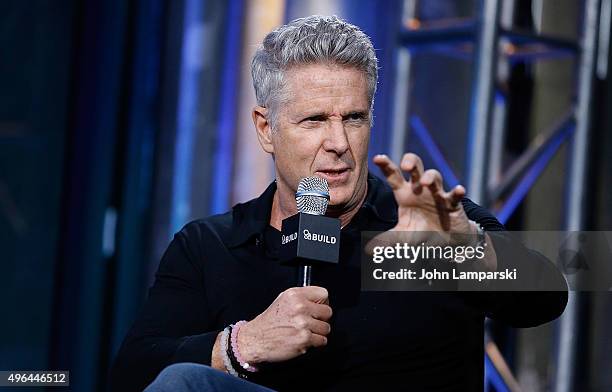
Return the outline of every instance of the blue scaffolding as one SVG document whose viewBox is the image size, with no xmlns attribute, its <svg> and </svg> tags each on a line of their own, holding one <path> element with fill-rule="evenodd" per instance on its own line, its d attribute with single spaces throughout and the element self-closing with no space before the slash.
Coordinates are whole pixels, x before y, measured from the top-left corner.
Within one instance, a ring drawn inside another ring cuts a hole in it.
<svg viewBox="0 0 612 392">
<path fill-rule="evenodd" d="M 607 59 L 607 44 L 610 33 L 610 0 L 584 0 L 581 14 L 577 15 L 582 30 L 580 40 L 574 40 L 517 30 L 513 27 L 512 18 L 516 0 L 480 0 L 475 17 L 420 21 L 417 17 L 418 0 L 403 0 L 403 29 L 399 35 L 395 65 L 395 88 L 392 115 L 391 156 L 396 161 L 400 160 L 411 132 L 419 141 L 450 187 L 462 181 L 466 185 L 471 199 L 495 211 L 502 224 L 508 220 L 561 146 L 568 145 L 568 175 L 565 199 L 566 211 L 564 230 L 584 230 L 586 182 L 589 166 L 588 155 L 590 141 L 592 88 L 595 72 L 605 72 L 608 66 L 599 64 Z M 534 62 L 543 59 L 569 58 L 574 57 L 577 65 L 575 98 L 573 104 L 550 128 L 540 131 L 521 155 L 507 169 L 502 170 L 502 151 L 505 133 L 506 96 L 497 83 L 502 65 L 517 61 Z M 413 56 L 427 51 L 444 53 L 453 57 L 472 61 L 474 75 L 472 85 L 467 141 L 465 147 L 466 161 L 464 175 L 456 174 L 442 152 L 441 141 L 436 141 L 422 120 L 410 111 L 410 87 Z M 576 372 L 575 360 L 577 351 L 578 294 L 572 291 L 566 310 L 559 323 L 554 390 L 563 392 L 573 390 Z M 486 384 L 498 390 L 513 390 L 506 371 L 505 378 L 500 375 L 500 358 L 493 360 L 487 351 L 485 362 Z"/>
</svg>

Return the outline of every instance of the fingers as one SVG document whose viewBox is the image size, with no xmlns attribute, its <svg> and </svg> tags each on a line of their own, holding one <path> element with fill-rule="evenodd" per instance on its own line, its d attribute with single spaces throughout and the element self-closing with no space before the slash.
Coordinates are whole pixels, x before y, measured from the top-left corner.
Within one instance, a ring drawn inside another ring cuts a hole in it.
<svg viewBox="0 0 612 392">
<path fill-rule="evenodd" d="M 321 347 L 327 345 L 327 337 L 323 335 L 316 334 L 306 329 L 302 329 L 294 336 L 295 342 L 295 348 L 298 355 L 303 354 L 307 352 L 309 348 L 314 347 Z"/>
<path fill-rule="evenodd" d="M 420 157 L 413 153 L 406 153 L 403 157 L 400 165 L 402 170 L 410 173 L 411 180 L 415 185 L 419 183 L 420 179 L 423 174 L 424 170 L 424 166 L 422 161 Z"/>
<path fill-rule="evenodd" d="M 433 169 L 430 169 L 424 172 L 420 182 L 424 186 L 428 187 L 432 194 L 442 196 L 444 191 L 443 190 L 443 182 L 441 174 L 437 170 Z"/>
<path fill-rule="evenodd" d="M 290 295 L 299 295 L 304 296 L 304 298 L 312 302 L 319 303 L 324 303 L 328 302 L 328 292 L 325 288 L 317 286 L 307 286 L 305 287 L 297 287 L 291 288 L 287 290 Z"/>
<path fill-rule="evenodd" d="M 373 161 L 381 170 L 385 176 L 389 184 L 393 190 L 399 189 L 406 181 L 399 167 L 394 163 L 391 160 L 387 155 L 382 154 L 376 155 L 373 159 Z"/>
<path fill-rule="evenodd" d="M 304 287 L 295 287 L 286 290 L 285 300 L 284 302 L 289 305 L 289 314 L 296 316 L 306 316 L 318 320 L 328 321 L 332 316 L 332 308 L 327 304 L 329 303 L 327 290 L 325 288 L 316 286 L 308 286 Z"/>
<path fill-rule="evenodd" d="M 312 316 L 314 318 L 318 320 L 322 320 L 324 321 L 329 320 L 332 316 L 333 312 L 331 307 L 327 305 L 323 304 L 312 304 L 312 306 L 308 310 Z"/>
<path fill-rule="evenodd" d="M 319 347 L 327 344 L 327 336 L 331 331 L 331 327 L 329 323 L 311 318 L 307 319 L 300 319 L 297 323 L 296 327 L 298 331 L 297 335 L 299 344 L 302 346 L 303 354 L 307 347 Z"/>
<path fill-rule="evenodd" d="M 460 185 L 455 186 L 451 191 L 447 192 L 444 191 L 442 176 L 439 171 L 432 169 L 425 171 L 423 162 L 419 156 L 413 153 L 405 153 L 399 167 L 385 154 L 376 155 L 373 160 L 386 177 L 389 184 L 393 190 L 397 190 L 406 183 L 402 170 L 409 173 L 411 186 L 414 194 L 419 194 L 424 186 L 430 190 L 438 209 L 449 209 L 453 210 L 457 208 L 462 198 L 465 197 L 466 191 L 464 187 Z"/>
<path fill-rule="evenodd" d="M 452 209 L 456 209 L 458 206 L 461 200 L 465 195 L 466 191 L 464 187 L 460 185 L 455 186 L 450 192 L 444 192 L 442 176 L 436 169 L 430 169 L 425 172 L 420 182 L 429 189 L 438 205 L 445 208 Z"/>
<path fill-rule="evenodd" d="M 323 321 L 312 319 L 311 320 L 309 324 L 309 329 L 312 333 L 324 336 L 327 336 L 331 331 L 331 327 L 329 323 Z"/>
<path fill-rule="evenodd" d="M 456 185 L 451 191 L 446 194 L 446 196 L 452 208 L 457 208 L 460 202 L 465 196 L 466 192 L 465 188 L 461 185 Z"/>
<path fill-rule="evenodd" d="M 310 343 L 312 347 L 322 347 L 326 345 L 327 343 L 327 337 L 325 336 L 320 335 L 312 333 L 310 336 Z"/>
<path fill-rule="evenodd" d="M 325 321 L 318 320 L 314 318 L 307 316 L 303 315 L 294 318 L 293 323 L 295 328 L 300 331 L 307 330 L 313 333 L 321 335 L 328 335 L 331 330 L 330 324 Z"/>
<path fill-rule="evenodd" d="M 312 317 L 303 317 L 299 318 L 296 326 L 300 331 L 301 336 L 307 341 L 303 342 L 308 346 L 317 347 L 325 346 L 327 343 L 327 336 L 331 331 L 331 325 L 327 322 L 317 318 L 314 314 Z M 313 304 L 318 308 L 319 313 L 323 313 L 325 318 L 328 319 L 331 317 L 331 308 L 326 305 Z M 328 310 L 323 309 L 325 308 L 329 308 Z"/>
</svg>

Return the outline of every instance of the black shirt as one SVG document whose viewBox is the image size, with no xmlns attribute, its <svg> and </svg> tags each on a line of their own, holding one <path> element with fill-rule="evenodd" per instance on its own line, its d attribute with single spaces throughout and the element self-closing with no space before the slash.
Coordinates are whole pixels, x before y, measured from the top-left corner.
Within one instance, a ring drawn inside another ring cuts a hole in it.
<svg viewBox="0 0 612 392">
<path fill-rule="evenodd" d="M 381 231 L 391 229 L 397 222 L 397 207 L 391 189 L 379 178 L 369 174 L 367 196 L 360 210 L 341 233 L 340 262 L 336 265 L 312 269 L 312 284 L 328 288 L 330 305 L 334 311 L 328 345 L 286 362 L 269 365 L 253 377 L 253 381 L 281 391 L 400 390 L 473 391 L 483 389 L 483 323 L 486 316 L 517 326 L 533 326 L 552 320 L 561 314 L 567 301 L 567 292 L 469 292 L 369 292 L 360 290 L 360 231 Z M 250 320 L 265 310 L 281 292 L 297 285 L 297 268 L 279 264 L 277 257 L 281 234 L 269 225 L 271 206 L 276 184 L 272 183 L 260 197 L 235 206 L 231 212 L 188 223 L 174 238 L 163 256 L 147 301 L 124 341 L 111 371 L 111 390 L 140 391 L 165 367 L 176 362 L 210 363 L 212 349 L 217 335 L 228 324 L 241 320 Z M 494 216 L 467 199 L 461 201 L 468 217 L 489 231 L 502 231 L 503 227 Z M 548 267 L 548 261 L 534 252 L 520 247 L 520 259 Z M 495 242 L 496 248 L 505 244 Z"/>
</svg>

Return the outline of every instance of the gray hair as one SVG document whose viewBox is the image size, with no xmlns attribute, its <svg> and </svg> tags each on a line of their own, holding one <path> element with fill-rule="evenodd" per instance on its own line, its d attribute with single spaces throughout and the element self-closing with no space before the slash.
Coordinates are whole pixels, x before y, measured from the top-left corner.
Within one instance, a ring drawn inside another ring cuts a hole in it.
<svg viewBox="0 0 612 392">
<path fill-rule="evenodd" d="M 287 99 L 284 80 L 284 72 L 295 66 L 320 63 L 353 67 L 364 72 L 366 77 L 371 114 L 378 77 L 377 58 L 371 41 L 367 35 L 357 27 L 335 16 L 314 16 L 300 18 L 278 28 L 267 35 L 253 57 L 251 69 L 257 104 L 269 110 L 268 120 L 273 130 L 276 128 L 279 105 Z"/>
</svg>

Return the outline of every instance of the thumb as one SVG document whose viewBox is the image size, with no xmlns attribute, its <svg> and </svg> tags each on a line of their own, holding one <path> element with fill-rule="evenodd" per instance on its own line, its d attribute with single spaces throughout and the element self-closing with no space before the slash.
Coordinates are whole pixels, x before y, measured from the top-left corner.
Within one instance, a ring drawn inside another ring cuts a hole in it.
<svg viewBox="0 0 612 392">
<path fill-rule="evenodd" d="M 328 292 L 325 288 L 317 286 L 307 286 L 302 288 L 305 296 L 307 300 L 317 303 L 325 303 L 328 299 Z"/>
</svg>

